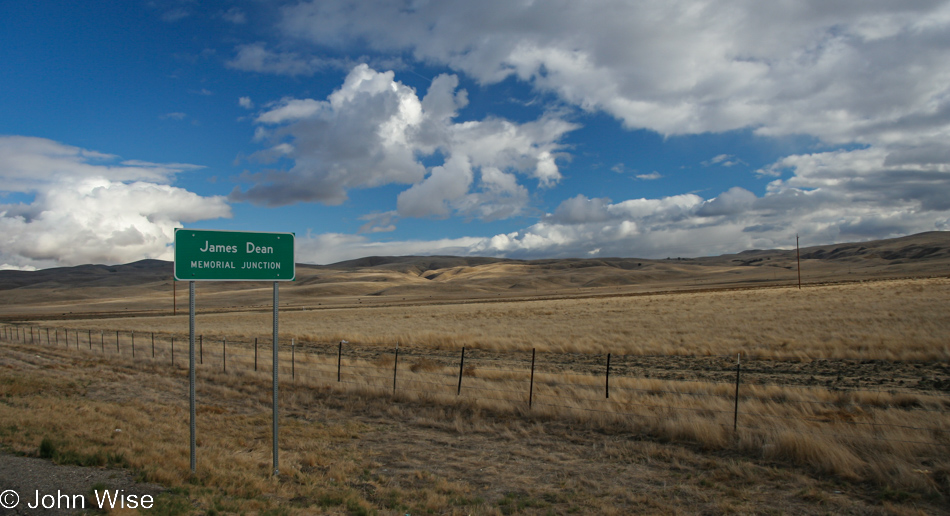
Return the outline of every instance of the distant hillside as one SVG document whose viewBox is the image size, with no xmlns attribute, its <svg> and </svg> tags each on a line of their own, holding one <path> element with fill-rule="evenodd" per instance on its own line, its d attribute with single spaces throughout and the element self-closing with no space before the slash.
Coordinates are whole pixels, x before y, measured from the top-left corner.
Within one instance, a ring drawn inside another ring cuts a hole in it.
<svg viewBox="0 0 950 516">
<path fill-rule="evenodd" d="M 281 304 L 300 307 L 387 304 L 416 304 L 574 296 L 623 295 L 653 292 L 794 285 L 798 280 L 798 262 L 795 249 L 785 250 L 752 250 L 712 257 L 663 259 L 605 258 L 520 260 L 483 257 L 429 256 L 373 256 L 326 265 L 297 264 L 297 280 L 281 286 Z M 175 298 L 182 308 L 187 301 L 187 285 L 174 285 L 172 262 L 144 260 L 124 265 L 87 265 L 31 271 L 0 271 L 0 316 L 10 318 L 25 314 L 55 313 L 60 315 L 90 313 L 106 316 L 120 312 L 165 313 Z M 895 239 L 805 247 L 801 249 L 802 280 L 805 284 L 910 277 L 950 275 L 950 232 L 930 232 Z M 258 282 L 200 282 L 201 306 L 221 310 L 238 310 L 269 306 L 273 297 L 268 285 Z"/>
<path fill-rule="evenodd" d="M 88 286 L 103 287 L 128 285 L 130 280 L 143 283 L 170 278 L 173 272 L 173 263 L 167 261 L 147 259 L 127 264 L 110 266 L 104 265 L 85 265 L 45 269 L 34 271 L 20 271 L 6 270 L 0 271 L 0 290 L 20 288 L 64 287 L 81 287 Z"/>
<path fill-rule="evenodd" d="M 950 232 L 928 232 L 901 238 L 874 241 L 857 244 L 849 244 L 817 247 L 808 249 L 802 256 L 807 259 L 834 260 L 858 260 L 877 259 L 895 262 L 910 260 L 936 260 L 950 258 L 950 247 L 947 243 Z"/>
<path fill-rule="evenodd" d="M 469 267 L 502 262 L 516 262 L 512 260 L 499 258 L 481 257 L 435 256 L 371 256 L 357 259 L 339 262 L 320 267 L 330 269 L 349 269 L 376 268 L 402 272 L 415 272 L 419 274 L 432 270 L 436 270 L 462 266 Z"/>
<path fill-rule="evenodd" d="M 523 260 L 500 258 L 443 256 L 374 256 L 340 262 L 319 267 L 329 269 L 382 269 L 395 271 L 424 273 L 428 271 L 459 267 L 473 267 L 489 264 L 503 263 L 527 265 L 537 269 L 561 270 L 603 267 L 627 270 L 635 270 L 647 264 L 664 263 L 687 263 L 703 265 L 768 265 L 772 259 L 786 260 L 795 258 L 795 249 L 784 250 L 772 249 L 768 250 L 748 250 L 737 253 L 710 257 L 667 259 L 663 260 L 634 258 L 579 258 Z M 846 243 L 804 247 L 800 251 L 802 260 L 848 261 L 877 260 L 888 262 L 900 260 L 928 261 L 950 259 L 950 232 L 934 231 L 903 237 L 855 243 Z"/>
</svg>

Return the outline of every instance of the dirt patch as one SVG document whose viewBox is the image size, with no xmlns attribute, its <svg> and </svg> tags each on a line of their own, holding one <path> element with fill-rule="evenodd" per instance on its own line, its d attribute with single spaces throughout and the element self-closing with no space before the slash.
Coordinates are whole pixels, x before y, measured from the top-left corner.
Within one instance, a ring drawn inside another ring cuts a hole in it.
<svg viewBox="0 0 950 516">
<path fill-rule="evenodd" d="M 70 465 L 58 465 L 49 460 L 0 453 L 0 501 L 3 505 L 0 509 L 0 515 L 21 515 L 31 514 L 60 515 L 75 514 L 99 508 L 98 494 L 100 500 L 105 499 L 105 491 L 125 497 L 125 501 L 142 500 L 148 495 L 153 500 L 166 489 L 156 484 L 135 482 L 131 471 L 120 469 L 81 467 Z"/>
</svg>

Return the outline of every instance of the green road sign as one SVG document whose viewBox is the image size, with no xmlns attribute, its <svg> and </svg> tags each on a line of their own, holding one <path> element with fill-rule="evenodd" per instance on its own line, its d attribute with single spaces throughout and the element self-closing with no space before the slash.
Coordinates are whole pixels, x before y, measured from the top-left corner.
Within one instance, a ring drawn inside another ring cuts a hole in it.
<svg viewBox="0 0 950 516">
<path fill-rule="evenodd" d="M 175 244 L 174 278 L 181 281 L 291 281 L 295 280 L 294 233 L 259 233 L 186 229 L 175 229 Z"/>
</svg>

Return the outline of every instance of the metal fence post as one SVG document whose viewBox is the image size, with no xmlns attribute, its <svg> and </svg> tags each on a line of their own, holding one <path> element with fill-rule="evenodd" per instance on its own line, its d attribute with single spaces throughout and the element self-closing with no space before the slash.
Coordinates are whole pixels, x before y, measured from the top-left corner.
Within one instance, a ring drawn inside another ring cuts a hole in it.
<svg viewBox="0 0 950 516">
<path fill-rule="evenodd" d="M 223 372 L 226 372 L 226 338 L 224 338 L 223 341 Z"/>
<path fill-rule="evenodd" d="M 606 368 L 605 389 L 605 398 L 609 400 L 609 381 L 610 367 L 611 353 L 608 353 L 607 356 Z"/>
<path fill-rule="evenodd" d="M 199 364 L 203 366 L 203 335 L 199 335 Z"/>
<path fill-rule="evenodd" d="M 116 340 L 117 354 L 120 354 L 119 339 L 119 332 L 117 329 L 116 334 Z"/>
<path fill-rule="evenodd" d="M 89 345 L 89 349 L 92 350 L 91 330 L 92 329 L 90 329 L 88 330 L 87 331 L 87 337 Z"/>
<path fill-rule="evenodd" d="M 131 349 L 132 357 L 134 360 L 135 355 L 134 340 L 134 331 L 132 331 L 131 334 Z"/>
<path fill-rule="evenodd" d="M 458 387 L 457 392 L 457 396 L 460 395 L 462 380 L 464 364 L 465 347 L 463 345 L 462 349 L 461 354 L 459 374 Z"/>
<path fill-rule="evenodd" d="M 254 350 L 254 371 L 256 372 L 258 369 L 258 339 L 259 338 L 255 337 Z"/>
<path fill-rule="evenodd" d="M 155 356 L 154 334 L 154 332 L 151 332 L 151 342 L 152 354 L 152 358 L 156 357 Z"/>
<path fill-rule="evenodd" d="M 394 362 L 393 386 L 393 393 L 395 396 L 396 390 L 396 379 L 398 363 L 398 352 L 399 350 L 398 343 L 395 349 Z"/>
<path fill-rule="evenodd" d="M 737 423 L 738 409 L 739 395 L 740 375 L 741 365 L 740 363 L 741 353 L 737 354 L 736 373 L 735 405 L 734 406 L 734 435 L 737 431 Z"/>
<path fill-rule="evenodd" d="M 535 365 L 535 355 L 536 351 L 535 348 L 532 348 L 532 357 L 530 378 L 529 391 L 529 410 L 532 406 L 533 402 L 533 385 Z"/>
<path fill-rule="evenodd" d="M 344 342 L 342 339 L 339 343 L 338 348 L 338 371 L 337 379 L 339 383 L 341 380 L 341 365 L 342 351 L 342 347 Z"/>
<path fill-rule="evenodd" d="M 292 381 L 296 380 L 295 379 L 295 338 L 292 338 L 291 349 L 292 347 Z"/>
</svg>

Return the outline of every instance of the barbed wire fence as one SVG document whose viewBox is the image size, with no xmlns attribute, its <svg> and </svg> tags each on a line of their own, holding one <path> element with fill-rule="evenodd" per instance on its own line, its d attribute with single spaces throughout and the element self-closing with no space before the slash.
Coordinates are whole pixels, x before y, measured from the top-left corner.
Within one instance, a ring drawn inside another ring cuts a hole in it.
<svg viewBox="0 0 950 516">
<path fill-rule="evenodd" d="M 401 400 L 420 400 L 439 403 L 468 402 L 480 407 L 513 413 L 573 418 L 722 447 L 741 440 L 765 453 L 779 441 L 805 435 L 885 453 L 945 455 L 950 445 L 950 377 L 887 377 L 887 361 L 836 360 L 786 361 L 746 356 L 598 354 L 540 352 L 536 350 L 504 351 L 465 348 L 449 350 L 401 345 L 387 347 L 337 342 L 292 341 L 280 350 L 278 368 L 281 381 Z M 99 330 L 7 324 L 0 327 L 0 337 L 8 341 L 162 364 L 187 369 L 188 336 L 184 334 Z M 202 334 L 196 341 L 197 370 L 233 374 L 237 372 L 271 374 L 270 339 L 205 338 Z M 867 371 L 881 371 L 881 377 L 869 377 Z M 943 366 L 944 376 L 950 375 L 950 367 Z"/>
</svg>

